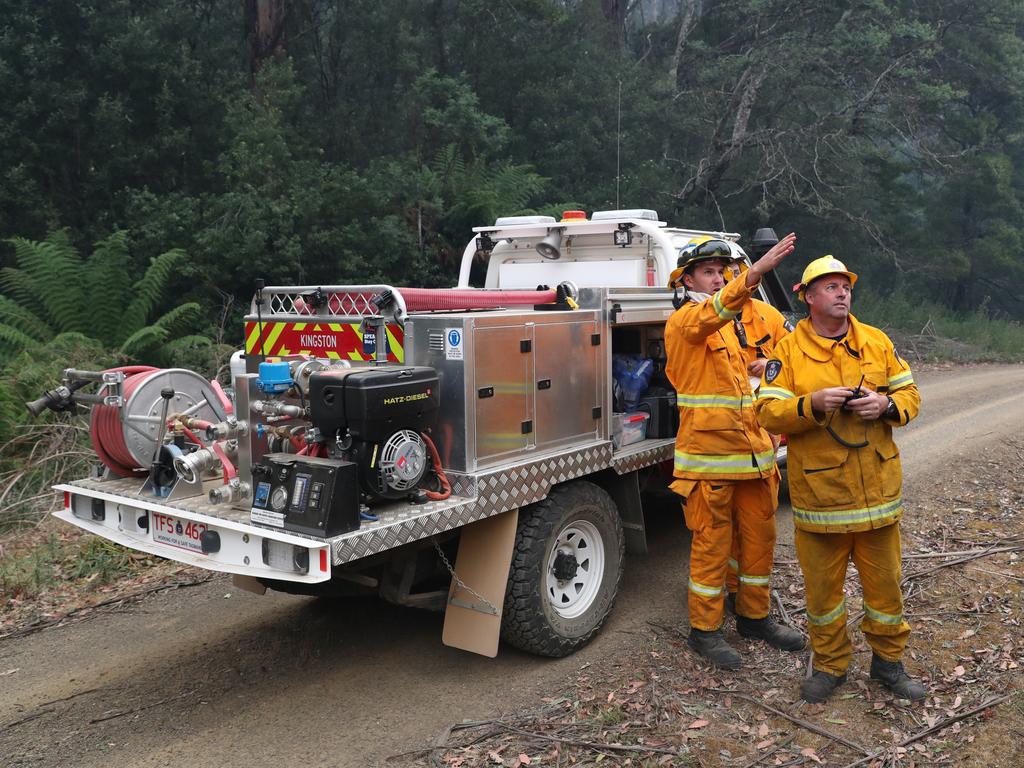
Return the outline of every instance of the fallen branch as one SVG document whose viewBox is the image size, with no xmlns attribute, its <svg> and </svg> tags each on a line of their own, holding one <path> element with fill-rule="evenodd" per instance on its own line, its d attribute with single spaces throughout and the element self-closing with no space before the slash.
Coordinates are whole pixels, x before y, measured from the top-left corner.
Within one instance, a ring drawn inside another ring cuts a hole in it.
<svg viewBox="0 0 1024 768">
<path fill-rule="evenodd" d="M 772 597 L 774 598 L 778 607 L 784 623 L 791 626 L 792 624 L 791 618 L 781 599 L 778 591 L 773 589 L 771 592 Z"/>
<path fill-rule="evenodd" d="M 77 692 L 71 695 L 48 701 L 42 703 L 40 706 L 46 706 L 57 703 L 68 701 L 77 697 L 102 690 L 102 687 L 98 688 L 93 688 Z"/>
<path fill-rule="evenodd" d="M 995 697 L 969 710 L 947 718 L 924 730 L 902 741 L 896 746 L 905 747 L 931 734 L 942 730 L 957 722 L 965 719 L 984 710 L 1001 703 L 1015 694 L 1010 693 Z M 891 747 L 887 747 L 843 767 L 846 768 L 855 768 L 873 760 L 884 754 Z"/>
<path fill-rule="evenodd" d="M 99 608 L 140 598 L 152 593 L 168 590 L 191 587 L 208 582 L 213 578 L 213 573 L 197 580 L 158 585 L 136 592 L 102 601 L 93 605 L 75 609 L 62 616 L 45 621 L 39 621 L 4 634 L 0 636 L 0 641 L 28 635 L 51 627 L 60 625 L 69 620 Z"/>
<path fill-rule="evenodd" d="M 1022 548 L 1019 546 L 1009 546 L 996 549 L 989 548 L 943 552 L 933 552 L 905 554 L 901 557 L 905 560 L 924 559 L 929 559 L 978 554 L 978 555 L 993 554 L 997 552 L 1012 551 L 1017 551 Z"/>
<path fill-rule="evenodd" d="M 437 766 L 437 768 L 444 768 L 437 754 L 439 750 L 443 751 L 451 734 L 453 726 L 449 725 L 438 737 L 435 741 L 433 746 L 429 751 L 429 759 L 432 765 Z"/>
<path fill-rule="evenodd" d="M 52 709 L 44 709 L 33 713 L 13 722 L 4 725 L 0 730 L 0 732 L 9 730 L 19 725 L 30 721 L 55 711 Z"/>
<path fill-rule="evenodd" d="M 1015 581 L 1024 582 L 1024 578 L 1013 575 L 995 571 L 991 571 L 974 565 L 974 570 L 991 575 L 996 576 Z"/>
<path fill-rule="evenodd" d="M 1024 550 L 1024 545 L 1016 545 L 1018 546 L 1000 547 L 994 547 L 966 556 L 905 575 L 901 581 L 901 586 L 910 581 L 932 573 L 942 569 L 969 562 L 994 554 L 1005 552 L 1012 552 Z"/>
<path fill-rule="evenodd" d="M 556 735 L 552 736 L 531 732 L 501 721 L 494 721 L 494 725 L 506 730 L 539 740 L 599 750 L 608 750 L 634 752 L 643 752 L 674 755 L 683 754 L 677 750 L 639 745 L 622 745 L 581 741 Z"/>
<path fill-rule="evenodd" d="M 726 689 L 716 689 L 710 688 L 708 691 L 725 695 L 731 695 L 759 706 L 778 716 L 817 734 L 824 736 L 859 752 L 866 755 L 870 754 L 868 749 L 833 733 L 815 724 L 788 714 L 752 697 L 734 690 Z"/>
<path fill-rule="evenodd" d="M 115 719 L 131 714 L 133 714 L 159 706 L 181 698 L 193 695 L 195 691 L 187 691 L 174 697 L 169 697 L 153 703 L 129 710 L 117 712 L 104 716 L 90 720 L 88 724 L 95 724 Z"/>
</svg>

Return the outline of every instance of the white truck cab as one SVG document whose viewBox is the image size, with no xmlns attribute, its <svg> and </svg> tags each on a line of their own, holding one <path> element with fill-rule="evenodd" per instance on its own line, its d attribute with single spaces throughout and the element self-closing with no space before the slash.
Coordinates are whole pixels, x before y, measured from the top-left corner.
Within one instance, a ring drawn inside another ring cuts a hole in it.
<svg viewBox="0 0 1024 768">
<path fill-rule="evenodd" d="M 477 237 L 467 244 L 462 257 L 458 287 L 472 287 L 473 265 L 487 255 L 486 274 L 482 287 L 490 289 L 521 289 L 569 281 L 580 287 L 665 287 L 680 249 L 696 236 L 712 236 L 735 244 L 739 237 L 736 233 L 668 227 L 651 209 L 595 211 L 588 220 L 583 211 L 567 211 L 559 221 L 550 216 L 519 216 L 498 218 L 494 225 L 474 228 Z M 747 254 L 736 244 L 737 257 L 742 258 Z"/>
</svg>

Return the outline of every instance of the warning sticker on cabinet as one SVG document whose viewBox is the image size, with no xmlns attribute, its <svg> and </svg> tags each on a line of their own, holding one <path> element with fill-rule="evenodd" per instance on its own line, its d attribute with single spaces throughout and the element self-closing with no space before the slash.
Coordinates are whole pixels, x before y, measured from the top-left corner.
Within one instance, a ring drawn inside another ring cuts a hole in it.
<svg viewBox="0 0 1024 768">
<path fill-rule="evenodd" d="M 445 330 L 445 356 L 447 360 L 464 360 L 464 340 L 462 328 L 450 328 Z"/>
</svg>

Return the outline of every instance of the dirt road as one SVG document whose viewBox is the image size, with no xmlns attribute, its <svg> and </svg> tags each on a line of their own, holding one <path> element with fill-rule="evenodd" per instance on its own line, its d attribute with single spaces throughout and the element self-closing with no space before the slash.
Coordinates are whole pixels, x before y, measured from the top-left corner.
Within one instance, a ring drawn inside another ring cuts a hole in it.
<svg viewBox="0 0 1024 768">
<path fill-rule="evenodd" d="M 222 578 L 199 587 L 157 595 L 117 613 L 96 614 L 91 620 L 0 643 L 0 763 L 6 766 L 173 766 L 260 767 L 383 765 L 386 757 L 428 745 L 448 724 L 534 705 L 541 696 L 558 690 L 562 679 L 590 661 L 616 654 L 636 640 L 633 631 L 648 620 L 667 625 L 683 625 L 686 539 L 678 515 L 669 509 L 651 516 L 651 554 L 629 559 L 615 612 L 596 641 L 567 660 L 542 660 L 505 647 L 493 661 L 447 648 L 440 644 L 441 617 L 368 600 L 333 602 L 277 595 L 259 597 L 235 590 Z M 908 482 L 907 497 L 912 510 L 915 488 L 961 457 L 999 450 L 1002 439 L 1021 434 L 1024 420 L 1024 365 L 962 368 L 917 374 L 925 403 L 919 420 L 903 431 L 900 441 Z M 791 523 L 785 510 L 780 512 L 780 546 L 791 540 Z"/>
</svg>

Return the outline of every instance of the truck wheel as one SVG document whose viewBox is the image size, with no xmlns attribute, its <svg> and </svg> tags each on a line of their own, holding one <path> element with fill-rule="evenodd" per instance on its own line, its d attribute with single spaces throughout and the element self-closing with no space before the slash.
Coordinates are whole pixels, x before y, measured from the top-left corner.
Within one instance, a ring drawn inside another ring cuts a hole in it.
<svg viewBox="0 0 1024 768">
<path fill-rule="evenodd" d="M 589 482 L 579 481 L 555 488 L 546 499 L 521 509 L 502 618 L 502 637 L 509 644 L 535 654 L 553 657 L 566 656 L 589 642 L 609 614 L 618 588 L 624 555 L 624 536 L 618 512 L 613 501 L 604 490 Z"/>
</svg>

